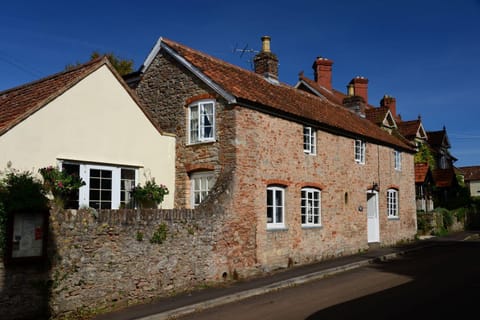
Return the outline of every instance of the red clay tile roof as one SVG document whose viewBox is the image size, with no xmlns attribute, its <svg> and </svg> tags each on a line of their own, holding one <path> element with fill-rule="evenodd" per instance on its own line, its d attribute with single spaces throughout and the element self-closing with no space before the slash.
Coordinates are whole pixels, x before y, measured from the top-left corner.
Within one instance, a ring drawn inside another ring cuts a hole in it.
<svg viewBox="0 0 480 320">
<path fill-rule="evenodd" d="M 429 167 L 428 163 L 415 163 L 415 183 L 421 183 L 425 182 L 426 178 L 429 171 Z"/>
<path fill-rule="evenodd" d="M 460 171 L 464 176 L 464 180 L 467 181 L 471 181 L 480 180 L 480 166 L 468 166 L 464 167 L 460 167 L 458 168 Z"/>
<path fill-rule="evenodd" d="M 365 112 L 366 118 L 371 121 L 378 125 L 382 124 L 389 110 L 389 108 L 385 106 L 382 107 L 365 109 Z"/>
<path fill-rule="evenodd" d="M 307 84 L 312 88 L 324 96 L 331 101 L 337 104 L 342 105 L 343 103 L 343 99 L 347 97 L 346 95 L 334 89 L 330 91 L 320 85 L 313 80 L 306 77 L 302 74 L 299 74 L 299 79 Z"/>
<path fill-rule="evenodd" d="M 115 71 L 106 57 L 100 57 L 76 67 L 27 84 L 0 92 L 0 136 L 56 98 L 80 81 L 86 76 L 102 66 L 107 65 L 130 95 L 136 102 L 142 111 L 161 134 L 162 131 L 156 122 L 154 122 L 147 108 L 141 104 L 135 93 L 127 86 L 119 75 Z"/>
<path fill-rule="evenodd" d="M 8 130 L 25 119 L 32 114 L 67 90 L 85 76 L 105 63 L 103 58 L 98 58 L 76 68 L 47 77 L 37 81 L 7 90 L 0 93 L 0 135 L 4 134 Z"/>
<path fill-rule="evenodd" d="M 380 128 L 370 121 L 360 117 L 342 106 L 333 105 L 314 95 L 301 91 L 283 83 L 275 84 L 268 81 L 260 75 L 225 62 L 167 39 L 163 38 L 162 42 L 172 49 L 221 87 L 236 97 L 238 102 L 257 106 L 266 111 L 272 111 L 278 114 L 286 114 L 295 116 L 300 119 L 315 121 L 323 128 L 343 132 L 348 135 L 361 136 L 380 143 L 401 148 L 413 152 L 414 150 L 408 145 Z"/>
<path fill-rule="evenodd" d="M 413 120 L 411 121 L 402 121 L 397 123 L 398 129 L 401 134 L 408 139 L 411 140 L 415 139 L 416 136 L 421 124 L 421 120 Z"/>
</svg>

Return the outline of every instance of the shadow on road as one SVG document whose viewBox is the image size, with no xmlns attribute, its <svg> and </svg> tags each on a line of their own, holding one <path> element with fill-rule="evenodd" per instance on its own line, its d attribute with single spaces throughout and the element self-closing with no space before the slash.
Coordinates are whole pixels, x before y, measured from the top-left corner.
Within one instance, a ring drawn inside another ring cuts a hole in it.
<svg viewBox="0 0 480 320">
<path fill-rule="evenodd" d="M 475 314 L 479 311 L 480 293 L 480 242 L 445 242 L 427 250 L 421 250 L 407 255 L 399 259 L 377 263 L 371 266 L 383 272 L 405 275 L 413 279 L 410 282 L 376 293 L 320 310 L 307 317 L 306 320 L 345 319 L 402 319 L 411 318 L 415 319 L 456 318 L 469 314 Z"/>
</svg>

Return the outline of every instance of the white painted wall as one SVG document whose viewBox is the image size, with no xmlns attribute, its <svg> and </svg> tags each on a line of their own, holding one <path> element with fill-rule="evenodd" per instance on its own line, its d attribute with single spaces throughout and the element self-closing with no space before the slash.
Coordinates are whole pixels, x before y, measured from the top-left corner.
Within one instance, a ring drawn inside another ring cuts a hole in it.
<svg viewBox="0 0 480 320">
<path fill-rule="evenodd" d="M 175 169 L 175 138 L 171 136 L 161 135 L 146 117 L 125 89 L 106 66 L 102 66 L 63 94 L 0 137 L 0 170 L 5 169 L 9 160 L 15 169 L 32 171 L 37 173 L 39 168 L 50 165 L 56 165 L 58 160 L 63 159 L 141 167 L 139 177 L 142 184 L 146 177 L 155 177 L 156 182 L 164 184 L 169 188 L 170 194 L 165 197 L 162 208 L 173 208 Z"/>
</svg>

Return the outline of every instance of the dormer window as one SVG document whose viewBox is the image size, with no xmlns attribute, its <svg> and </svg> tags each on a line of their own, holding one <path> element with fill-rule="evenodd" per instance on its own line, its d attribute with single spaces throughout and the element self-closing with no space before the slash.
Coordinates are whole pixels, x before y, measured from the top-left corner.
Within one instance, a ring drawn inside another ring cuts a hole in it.
<svg viewBox="0 0 480 320">
<path fill-rule="evenodd" d="M 316 154 L 316 131 L 311 127 L 307 127 L 305 126 L 303 130 L 303 134 L 304 140 L 303 138 L 304 153 L 313 155 Z"/>
<path fill-rule="evenodd" d="M 189 143 L 192 144 L 213 141 L 215 140 L 215 104 L 213 100 L 202 100 L 194 103 L 189 106 Z"/>
<path fill-rule="evenodd" d="M 364 164 L 365 162 L 365 158 L 366 142 L 363 140 L 358 139 L 356 140 L 355 141 L 354 150 L 355 162 L 359 163 L 360 164 Z"/>
</svg>

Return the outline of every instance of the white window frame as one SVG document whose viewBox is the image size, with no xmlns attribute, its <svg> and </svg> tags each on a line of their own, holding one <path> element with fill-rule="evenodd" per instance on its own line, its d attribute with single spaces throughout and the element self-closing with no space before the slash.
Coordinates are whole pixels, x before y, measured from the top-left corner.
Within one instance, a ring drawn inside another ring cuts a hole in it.
<svg viewBox="0 0 480 320">
<path fill-rule="evenodd" d="M 359 163 L 360 164 L 365 164 L 366 144 L 366 143 L 364 140 L 360 139 L 356 139 L 354 142 L 354 152 L 355 162 Z"/>
<path fill-rule="evenodd" d="M 388 218 L 393 219 L 398 219 L 399 209 L 399 193 L 397 189 L 388 189 L 387 192 L 387 214 Z"/>
<path fill-rule="evenodd" d="M 267 221 L 267 229 L 285 229 L 285 188 L 278 186 L 267 186 L 267 197 L 266 201 L 267 207 L 266 217 Z M 278 219 L 278 215 L 276 214 L 278 210 L 281 210 L 280 215 L 280 219 Z M 269 212 L 271 209 L 271 219 L 269 222 Z M 271 199 L 271 203 L 269 203 L 269 199 Z M 278 199 L 279 196 L 282 199 Z"/>
<path fill-rule="evenodd" d="M 190 186 L 191 207 L 194 208 L 198 207 L 204 200 L 208 195 L 215 182 L 214 177 L 214 171 L 202 171 L 200 172 L 195 172 L 190 175 L 191 188 Z M 197 199 L 196 195 L 198 195 L 199 200 L 197 204 L 196 198 Z"/>
<path fill-rule="evenodd" d="M 124 169 L 131 170 L 135 170 L 135 186 L 138 182 L 138 168 L 130 167 L 115 166 L 105 165 L 101 165 L 85 163 L 80 163 L 72 161 L 61 161 L 61 164 L 66 163 L 79 164 L 79 175 L 85 183 L 85 185 L 79 188 L 79 207 L 90 207 L 90 170 L 95 169 L 106 171 L 111 171 L 112 175 L 111 196 L 111 205 L 110 209 L 119 209 L 121 204 L 121 170 Z"/>
<path fill-rule="evenodd" d="M 304 153 L 306 154 L 315 155 L 316 153 L 316 131 L 313 127 L 304 126 L 303 129 L 303 139 Z"/>
<path fill-rule="evenodd" d="M 314 188 L 307 187 L 301 189 L 301 221 L 303 227 L 317 227 L 322 226 L 321 219 L 321 190 Z M 315 218 L 317 218 L 317 222 L 315 222 Z"/>
<path fill-rule="evenodd" d="M 194 144 L 215 141 L 216 131 L 215 125 L 216 111 L 216 107 L 215 100 L 200 100 L 193 103 L 188 107 L 188 140 L 189 144 Z M 209 126 L 206 126 L 205 120 L 211 121 L 211 135 L 206 137 L 206 128 Z M 211 118 L 210 120 L 205 112 L 206 108 L 210 106 L 212 107 L 212 113 L 210 114 Z M 201 116 L 199 115 L 206 115 L 206 118 Z M 195 117 L 195 113 L 198 115 Z M 193 111 L 196 109 L 198 111 Z"/>
<path fill-rule="evenodd" d="M 402 153 L 400 151 L 396 150 L 394 150 L 394 166 L 395 170 L 400 171 L 401 171 L 402 163 Z"/>
</svg>

